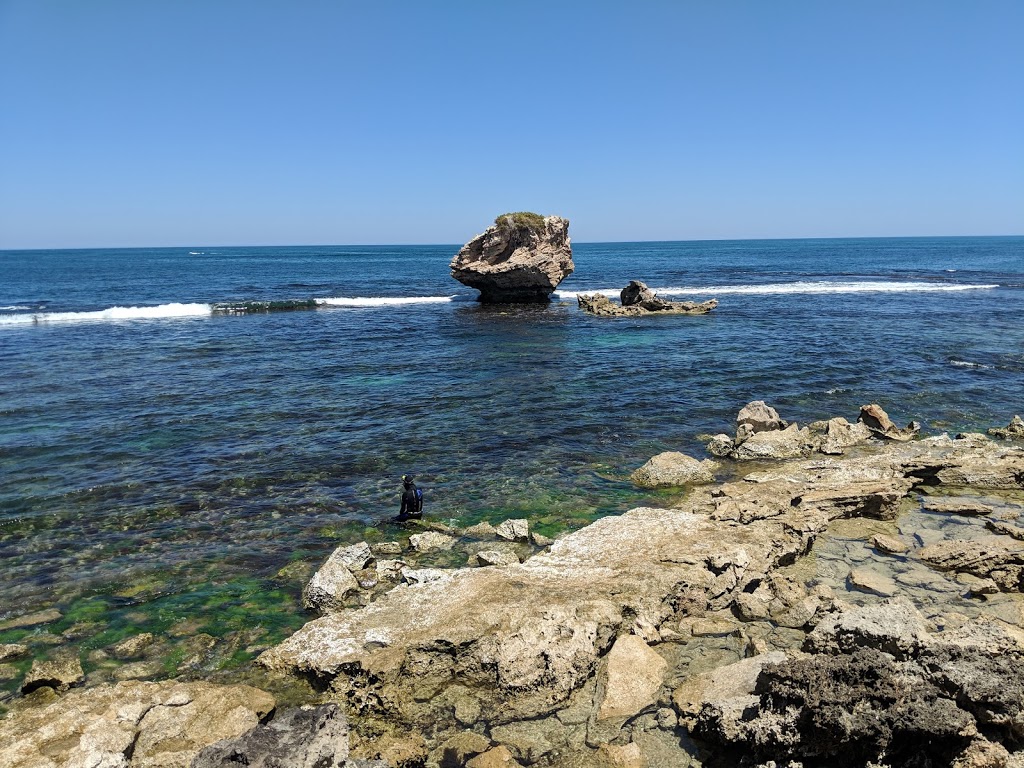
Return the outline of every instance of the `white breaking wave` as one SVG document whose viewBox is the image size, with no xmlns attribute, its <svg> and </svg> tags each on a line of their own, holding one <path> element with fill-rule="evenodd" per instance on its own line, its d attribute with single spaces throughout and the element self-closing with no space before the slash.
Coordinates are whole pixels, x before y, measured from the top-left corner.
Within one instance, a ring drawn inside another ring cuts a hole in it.
<svg viewBox="0 0 1024 768">
<path fill-rule="evenodd" d="M 954 359 L 950 359 L 949 363 L 954 366 L 984 369 L 991 369 L 993 366 L 985 364 Z"/>
<path fill-rule="evenodd" d="M 331 297 L 314 299 L 318 305 L 329 306 L 368 307 L 403 305 L 425 303 L 447 303 L 454 299 L 450 296 L 438 296 L 436 297 Z"/>
<path fill-rule="evenodd" d="M 958 284 L 923 282 L 847 281 L 800 281 L 789 283 L 776 283 L 764 284 L 678 287 L 651 287 L 658 295 L 759 294 L 815 294 L 889 292 L 927 292 L 985 290 L 999 288 L 998 284 Z M 599 293 L 611 297 L 617 297 L 622 289 L 601 289 L 578 292 L 561 290 L 555 292 L 559 298 L 572 299 L 581 294 Z"/>
<path fill-rule="evenodd" d="M 0 306 L 0 312 L 5 310 L 9 311 L 28 310 L 32 308 L 30 306 L 12 305 L 6 306 Z"/>
<path fill-rule="evenodd" d="M 95 311 L 73 312 L 42 312 L 27 314 L 0 316 L 0 325 L 15 325 L 61 323 L 136 320 L 179 318 L 209 316 L 212 309 L 211 305 L 195 303 L 188 304 L 180 303 L 173 303 L 155 306 L 137 307 L 123 307 L 117 306 Z"/>
</svg>

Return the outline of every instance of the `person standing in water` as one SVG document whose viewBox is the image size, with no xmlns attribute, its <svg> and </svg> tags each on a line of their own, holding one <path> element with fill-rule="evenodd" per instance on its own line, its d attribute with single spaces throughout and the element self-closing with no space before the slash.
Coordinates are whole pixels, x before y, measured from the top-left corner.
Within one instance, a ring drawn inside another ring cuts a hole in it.
<svg viewBox="0 0 1024 768">
<path fill-rule="evenodd" d="M 422 518 L 423 500 L 423 493 L 421 489 L 416 486 L 412 475 L 402 475 L 403 489 L 400 510 L 396 520 L 400 522 L 413 519 L 417 520 Z"/>
</svg>

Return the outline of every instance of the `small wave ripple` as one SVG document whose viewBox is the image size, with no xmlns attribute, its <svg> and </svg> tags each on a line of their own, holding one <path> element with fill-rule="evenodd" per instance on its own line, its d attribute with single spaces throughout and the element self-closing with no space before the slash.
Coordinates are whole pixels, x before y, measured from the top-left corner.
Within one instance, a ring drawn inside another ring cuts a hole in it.
<svg viewBox="0 0 1024 768">
<path fill-rule="evenodd" d="M 749 284 L 711 286 L 669 287 L 651 288 L 660 295 L 747 294 L 828 294 L 881 292 L 885 293 L 987 290 L 998 288 L 999 284 L 958 284 L 917 281 L 909 282 L 885 281 L 798 281 L 787 283 Z M 584 291 L 559 290 L 554 293 L 561 299 L 574 299 L 580 294 L 598 293 L 611 297 L 617 297 L 622 289 L 600 289 Z"/>
</svg>

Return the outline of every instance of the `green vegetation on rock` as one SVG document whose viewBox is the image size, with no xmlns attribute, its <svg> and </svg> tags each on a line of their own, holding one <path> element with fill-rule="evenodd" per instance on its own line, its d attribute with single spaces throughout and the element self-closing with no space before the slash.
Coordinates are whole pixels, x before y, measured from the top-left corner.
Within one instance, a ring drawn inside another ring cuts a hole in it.
<svg viewBox="0 0 1024 768">
<path fill-rule="evenodd" d="M 544 218 L 542 215 L 532 212 L 511 212 L 500 215 L 496 218 L 494 224 L 502 231 L 514 228 L 525 228 L 540 232 L 545 230 Z"/>
</svg>

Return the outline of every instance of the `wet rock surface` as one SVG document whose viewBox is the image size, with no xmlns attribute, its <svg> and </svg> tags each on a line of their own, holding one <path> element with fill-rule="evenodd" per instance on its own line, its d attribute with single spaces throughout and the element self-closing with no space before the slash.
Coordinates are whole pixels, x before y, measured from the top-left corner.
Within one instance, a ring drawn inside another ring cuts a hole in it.
<svg viewBox="0 0 1024 768">
<path fill-rule="evenodd" d="M 466 243 L 450 264 L 451 276 L 463 284 L 480 291 L 480 301 L 487 303 L 526 303 L 545 302 L 560 282 L 573 271 L 571 243 L 568 234 L 569 220 L 555 216 L 540 217 L 536 214 L 508 214 L 498 217 L 493 225 Z"/>
</svg>

